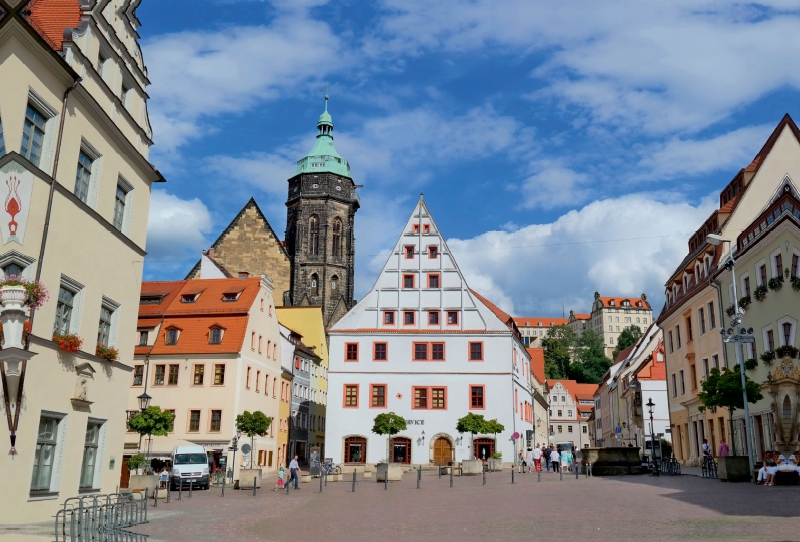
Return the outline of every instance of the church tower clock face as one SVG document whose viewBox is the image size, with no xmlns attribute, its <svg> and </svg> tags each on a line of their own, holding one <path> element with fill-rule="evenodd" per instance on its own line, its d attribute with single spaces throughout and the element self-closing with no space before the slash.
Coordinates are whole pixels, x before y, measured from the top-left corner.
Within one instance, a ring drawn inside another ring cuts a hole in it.
<svg viewBox="0 0 800 542">
<path fill-rule="evenodd" d="M 326 327 L 330 327 L 354 305 L 354 272 L 355 250 L 354 217 L 361 204 L 351 175 L 349 162 L 337 153 L 333 144 L 333 122 L 328 110 L 328 96 L 325 96 L 325 109 L 319 119 L 315 144 L 309 153 L 298 161 L 295 174 L 289 181 L 285 245 L 291 261 L 291 284 L 287 304 L 298 306 L 321 306 Z"/>
</svg>

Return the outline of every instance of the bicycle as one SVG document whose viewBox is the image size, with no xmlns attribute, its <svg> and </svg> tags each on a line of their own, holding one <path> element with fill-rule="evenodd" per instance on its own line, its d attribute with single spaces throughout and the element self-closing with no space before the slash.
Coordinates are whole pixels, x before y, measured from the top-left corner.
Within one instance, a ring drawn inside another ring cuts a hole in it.
<svg viewBox="0 0 800 542">
<path fill-rule="evenodd" d="M 333 463 L 332 461 L 324 461 L 320 467 L 320 471 L 322 475 L 334 475 L 341 474 L 341 468 Z"/>
<path fill-rule="evenodd" d="M 701 476 L 704 478 L 718 478 L 718 474 L 717 465 L 716 461 L 710 456 L 703 456 L 703 462 L 701 468 Z"/>
</svg>

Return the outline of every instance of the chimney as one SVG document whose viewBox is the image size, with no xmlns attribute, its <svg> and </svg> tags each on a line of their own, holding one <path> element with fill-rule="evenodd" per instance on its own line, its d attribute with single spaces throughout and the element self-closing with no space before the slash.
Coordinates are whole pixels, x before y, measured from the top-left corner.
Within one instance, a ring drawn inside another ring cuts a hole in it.
<svg viewBox="0 0 800 542">
<path fill-rule="evenodd" d="M 207 252 L 207 256 L 212 259 L 214 259 L 215 255 L 215 249 L 213 248 L 209 248 Z"/>
<path fill-rule="evenodd" d="M 245 279 L 249 278 L 249 272 L 244 271 L 240 271 L 238 275 L 238 278 L 241 279 Z"/>
</svg>

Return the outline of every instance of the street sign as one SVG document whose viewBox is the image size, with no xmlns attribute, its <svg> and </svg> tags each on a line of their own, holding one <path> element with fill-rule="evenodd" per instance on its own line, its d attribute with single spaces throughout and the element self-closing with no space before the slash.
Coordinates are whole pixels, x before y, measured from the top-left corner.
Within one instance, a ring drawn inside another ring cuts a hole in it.
<svg viewBox="0 0 800 542">
<path fill-rule="evenodd" d="M 622 432 L 622 428 L 620 427 L 616 427 L 614 432 L 617 434 L 621 434 Z"/>
<path fill-rule="evenodd" d="M 246 454 L 250 452 L 251 448 L 252 447 L 248 444 L 246 443 L 242 445 L 241 448 L 242 453 Z"/>
<path fill-rule="evenodd" d="M 519 439 L 520 437 L 520 433 L 516 432 L 515 431 L 512 435 L 512 439 L 515 440 Z"/>
</svg>

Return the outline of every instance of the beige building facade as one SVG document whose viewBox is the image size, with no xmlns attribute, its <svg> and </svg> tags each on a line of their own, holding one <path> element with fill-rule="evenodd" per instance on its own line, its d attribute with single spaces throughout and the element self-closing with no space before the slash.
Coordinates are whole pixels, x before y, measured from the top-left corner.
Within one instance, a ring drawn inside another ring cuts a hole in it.
<svg viewBox="0 0 800 542">
<path fill-rule="evenodd" d="M 618 342 L 619 335 L 628 327 L 636 325 L 643 331 L 653 322 L 652 309 L 645 294 L 638 297 L 625 297 L 621 296 L 613 297 L 602 296 L 596 291 L 587 328 L 592 330 L 602 337 L 607 357 L 611 357 Z"/>
<path fill-rule="evenodd" d="M 51 297 L 33 316 L 30 351 L 36 352 L 25 371 L 17 424 L 12 421 L 16 455 L 2 453 L 0 467 L 6 474 L 7 489 L 0 498 L 0 524 L 50 520 L 65 499 L 81 494 L 114 493 L 120 481 L 128 383 L 132 372 L 133 347 L 127 340 L 135 327 L 152 183 L 164 180 L 147 160 L 151 137 L 146 106 L 148 79 L 137 40 L 135 8 L 122 10 L 122 0 L 90 3 L 76 1 L 58 3 L 43 1 L 26 5 L 12 1 L 0 15 L 1 89 L 0 189 L 2 193 L 0 266 L 4 275 L 16 274 L 43 282 Z M 84 342 L 77 352 L 61 351 L 52 340 L 54 330 L 80 337 Z M 116 363 L 95 355 L 98 344 L 118 350 Z M 15 399 L 3 396 L 5 409 Z"/>
<path fill-rule="evenodd" d="M 176 445 L 205 445 L 211 468 L 232 469 L 236 480 L 241 468 L 260 468 L 265 472 L 276 470 L 278 463 L 278 423 L 272 423 L 266 436 L 242 435 L 235 461 L 228 448 L 236 432 L 235 417 L 245 411 L 261 411 L 275 422 L 279 417 L 282 388 L 280 335 L 270 279 L 263 277 L 231 279 L 200 279 L 181 281 L 144 283 L 142 287 L 133 375 L 129 381 L 128 412 L 137 412 L 139 407 L 137 397 L 145 392 L 153 398 L 151 404 L 175 413 L 173 431 L 168 435 L 141 441 L 137 433 L 127 432 L 125 444 L 126 457 L 138 452 L 147 457 L 168 461 Z M 253 445 L 250 453 L 241 453 L 241 446 L 246 443 Z M 124 476 L 120 485 L 127 486 Z"/>
</svg>

